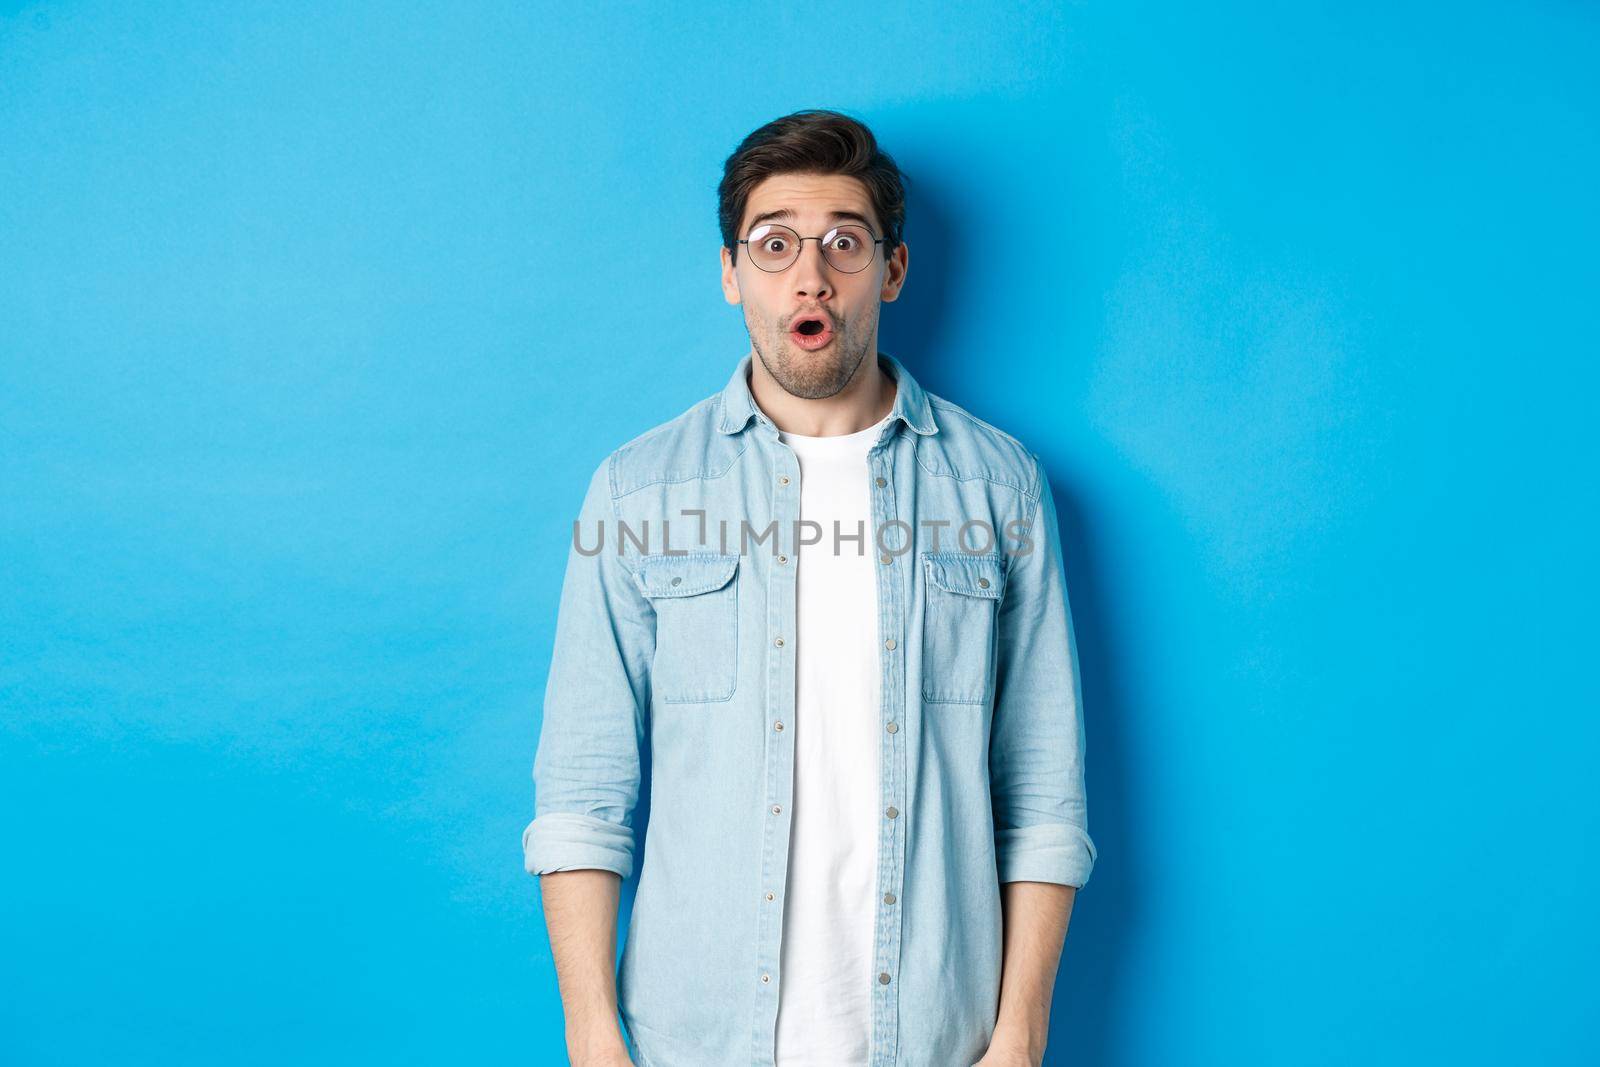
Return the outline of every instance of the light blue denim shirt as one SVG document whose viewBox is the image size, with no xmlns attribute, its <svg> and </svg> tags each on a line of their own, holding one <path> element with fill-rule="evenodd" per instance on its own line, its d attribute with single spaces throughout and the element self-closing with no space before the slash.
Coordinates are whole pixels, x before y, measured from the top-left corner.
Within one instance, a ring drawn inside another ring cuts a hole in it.
<svg viewBox="0 0 1600 1067">
<path fill-rule="evenodd" d="M 722 390 L 610 453 L 588 485 L 567 563 L 534 772 L 535 817 L 523 833 L 525 868 L 533 874 L 597 867 L 629 878 L 635 867 L 634 810 L 648 765 L 649 808 L 638 882 L 617 976 L 619 1007 L 639 1067 L 747 1067 L 773 1064 L 794 762 L 796 564 L 803 551 L 867 551 L 876 558 L 881 670 L 880 807 L 873 957 L 871 1067 L 965 1067 L 983 1056 L 996 1024 L 1002 963 L 1001 882 L 1027 880 L 1083 886 L 1097 855 L 1087 830 L 1079 676 L 1054 504 L 1039 458 L 1016 439 L 922 389 L 894 356 L 878 355 L 897 387 L 891 415 L 867 459 L 874 530 L 835 532 L 799 523 L 799 462 L 750 394 L 748 352 Z"/>
</svg>

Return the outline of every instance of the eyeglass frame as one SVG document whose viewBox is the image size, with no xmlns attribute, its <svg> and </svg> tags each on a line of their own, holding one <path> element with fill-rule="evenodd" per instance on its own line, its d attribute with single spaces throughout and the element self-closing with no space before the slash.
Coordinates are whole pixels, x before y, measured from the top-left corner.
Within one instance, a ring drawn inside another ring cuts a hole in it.
<svg viewBox="0 0 1600 1067">
<path fill-rule="evenodd" d="M 782 227 L 795 235 L 798 248 L 793 259 L 783 267 L 776 270 L 769 270 L 761 266 L 747 253 L 747 260 L 765 273 L 782 273 L 795 265 L 803 251 L 803 243 L 807 240 L 815 240 L 819 242 L 819 251 L 823 259 L 831 269 L 850 274 L 860 273 L 870 266 L 877 253 L 877 245 L 888 243 L 889 238 L 872 235 L 873 254 L 863 266 L 854 271 L 845 270 L 838 267 L 827 257 L 823 240 L 838 230 L 848 227 L 860 229 L 872 236 L 871 229 L 858 222 L 844 222 L 832 228 L 823 235 L 806 237 L 798 234 L 793 228 L 781 223 L 765 222 L 761 225 Z M 735 243 L 748 246 L 750 238 L 739 238 Z"/>
</svg>

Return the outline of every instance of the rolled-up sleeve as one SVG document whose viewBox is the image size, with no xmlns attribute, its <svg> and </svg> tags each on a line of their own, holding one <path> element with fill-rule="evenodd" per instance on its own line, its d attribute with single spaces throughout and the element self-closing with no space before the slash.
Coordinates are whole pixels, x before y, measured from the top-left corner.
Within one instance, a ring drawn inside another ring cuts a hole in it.
<svg viewBox="0 0 1600 1067">
<path fill-rule="evenodd" d="M 1085 742 L 1077 651 L 1066 586 L 1057 517 L 1049 482 L 1035 455 L 1031 515 L 1026 519 L 1028 546 L 1009 545 L 1013 552 L 999 614 L 995 701 L 989 758 L 999 881 L 1041 881 L 1080 887 L 1087 883 L 1098 852 L 1087 830 L 1084 761 Z"/>
<path fill-rule="evenodd" d="M 531 875 L 586 868 L 610 870 L 627 879 L 634 868 L 633 814 L 639 791 L 648 699 L 648 669 L 654 646 L 654 614 L 618 553 L 609 459 L 592 476 L 579 516 L 577 535 L 569 547 L 537 750 L 533 761 L 534 817 L 522 834 L 525 868 Z M 603 529 L 603 548 L 596 554 L 584 554 L 594 548 Z"/>
</svg>

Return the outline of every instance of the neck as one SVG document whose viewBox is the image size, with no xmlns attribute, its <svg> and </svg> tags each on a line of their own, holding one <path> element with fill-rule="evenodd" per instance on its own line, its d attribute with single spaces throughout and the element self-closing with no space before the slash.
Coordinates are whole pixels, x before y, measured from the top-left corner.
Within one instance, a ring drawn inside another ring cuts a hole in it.
<svg viewBox="0 0 1600 1067">
<path fill-rule="evenodd" d="M 863 359 L 849 383 L 835 396 L 818 399 L 798 397 L 787 392 L 769 375 L 760 359 L 752 356 L 749 385 L 756 404 L 782 432 L 820 437 L 850 434 L 874 425 L 892 411 L 896 390 L 894 380 L 884 373 L 874 348 L 870 356 Z"/>
</svg>

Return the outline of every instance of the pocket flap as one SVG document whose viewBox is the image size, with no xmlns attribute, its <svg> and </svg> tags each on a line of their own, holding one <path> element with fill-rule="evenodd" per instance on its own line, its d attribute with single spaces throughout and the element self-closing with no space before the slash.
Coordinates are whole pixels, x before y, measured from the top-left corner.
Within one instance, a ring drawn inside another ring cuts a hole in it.
<svg viewBox="0 0 1600 1067">
<path fill-rule="evenodd" d="M 645 597 L 679 597 L 696 595 L 721 588 L 733 577 L 738 564 L 738 556 L 709 553 L 691 553 L 684 555 L 655 554 L 642 557 L 635 577 Z"/>
<path fill-rule="evenodd" d="M 997 600 L 1001 598 L 1005 577 L 1004 559 L 999 555 L 986 555 L 955 551 L 922 554 L 929 580 L 935 585 L 949 592 Z"/>
</svg>

